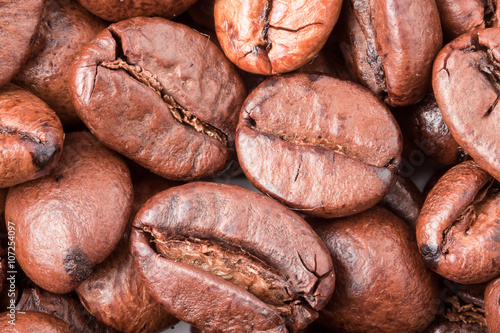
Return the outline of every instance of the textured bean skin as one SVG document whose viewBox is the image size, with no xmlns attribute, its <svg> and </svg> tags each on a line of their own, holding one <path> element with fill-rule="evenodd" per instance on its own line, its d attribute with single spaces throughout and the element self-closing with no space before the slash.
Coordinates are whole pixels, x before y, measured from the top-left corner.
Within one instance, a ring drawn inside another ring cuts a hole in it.
<svg viewBox="0 0 500 333">
<path fill-rule="evenodd" d="M 429 88 L 429 80 L 431 76 L 432 62 L 442 46 L 442 34 L 438 12 L 435 1 L 393 0 L 372 1 L 345 0 L 343 8 L 345 31 L 341 44 L 346 60 L 353 76 L 362 84 L 371 90 L 388 104 L 394 106 L 401 106 L 413 104 L 421 99 Z"/>
<path fill-rule="evenodd" d="M 162 192 L 149 200 L 136 215 L 131 236 L 131 247 L 135 260 L 152 293 L 170 312 L 180 319 L 207 331 L 286 332 L 286 326 L 292 330 L 304 328 L 317 317 L 317 313 L 328 301 L 333 291 L 334 275 L 330 258 L 324 245 L 306 222 L 296 215 L 267 197 L 235 186 L 207 183 L 191 183 Z M 185 244 L 202 243 L 210 249 L 202 252 L 215 257 L 226 258 L 207 271 L 194 266 L 201 258 L 180 262 L 181 258 L 174 261 L 154 251 L 148 240 L 152 233 L 157 249 L 172 250 L 164 247 L 168 240 L 181 240 Z M 252 281 L 272 279 L 274 287 L 269 289 L 269 284 L 260 291 L 260 299 L 249 291 L 255 292 L 255 285 L 251 284 L 247 290 L 234 283 L 233 277 L 239 275 L 238 270 L 253 277 Z M 230 269 L 215 275 L 211 273 L 223 270 L 226 265 Z M 237 263 L 250 260 L 252 264 L 243 264 L 240 268 Z M 289 300 L 284 303 L 272 294 Z M 256 267 L 256 276 L 248 267 Z M 281 295 L 284 288 L 288 291 Z M 264 299 L 275 304 L 270 305 Z"/>
<path fill-rule="evenodd" d="M 16 312 L 15 325 L 9 324 L 10 317 L 8 316 L 9 312 L 0 313 L 0 331 L 7 333 L 24 333 L 28 332 L 47 333 L 74 333 L 74 331 L 70 328 L 68 324 L 63 321 L 48 314 L 39 312 L 27 311 L 24 313 Z"/>
<path fill-rule="evenodd" d="M 78 117 L 71 102 L 68 90 L 69 74 L 69 69 L 76 56 L 83 46 L 89 42 L 99 32 L 106 27 L 105 23 L 89 13 L 76 2 L 68 0 L 47 0 L 32 51 L 28 60 L 22 67 L 14 79 L 15 83 L 28 90 L 46 102 L 57 114 L 65 128 L 74 128 L 81 125 L 81 121 Z"/>
<path fill-rule="evenodd" d="M 66 135 L 65 148 L 58 165 L 51 174 L 42 178 L 10 188 L 6 203 L 6 222 L 15 226 L 16 240 L 16 257 L 27 276 L 39 286 L 53 293 L 67 293 L 72 291 L 91 274 L 93 266 L 103 261 L 115 248 L 123 234 L 129 217 L 133 194 L 129 171 L 125 164 L 118 156 L 101 145 L 87 132 L 75 132 Z"/>
<path fill-rule="evenodd" d="M 234 151 L 234 138 L 238 113 L 245 96 L 244 85 L 232 66 L 219 49 L 202 35 L 185 26 L 159 18 L 148 18 L 140 17 L 113 24 L 83 49 L 75 61 L 70 88 L 73 103 L 80 117 L 97 138 L 108 147 L 126 156 L 146 168 L 165 178 L 176 180 L 189 180 L 203 178 L 222 170 L 230 159 Z M 178 120 L 189 113 L 198 123 L 188 124 L 191 120 Z M 117 62 L 129 69 L 125 70 L 114 67 Z"/>
<path fill-rule="evenodd" d="M 490 333 L 500 333 L 500 277 L 498 277 L 489 283 L 486 289 L 484 299 L 485 297 L 485 312 L 488 329 Z"/>
<path fill-rule="evenodd" d="M 425 266 L 418 256 L 418 251 L 412 231 L 404 222 L 383 208 L 377 206 L 367 211 L 353 216 L 329 221 L 319 221 L 313 225 L 315 230 L 325 243 L 331 253 L 336 275 L 336 284 L 333 297 L 320 314 L 319 323 L 334 331 L 345 332 L 414 332 L 424 327 L 432 320 L 440 304 L 438 280 Z"/>
<path fill-rule="evenodd" d="M 429 193 L 417 221 L 417 240 L 424 262 L 432 269 L 449 280 L 464 284 L 470 284 L 486 282 L 500 274 L 500 268 L 495 262 L 500 253 L 498 242 L 500 235 L 500 228 L 496 222 L 500 216 L 500 198 L 498 189 L 491 185 L 492 179 L 490 175 L 482 169 L 473 161 L 466 161 L 450 169 L 438 182 Z"/>
<path fill-rule="evenodd" d="M 48 292 L 36 286 L 23 288 L 22 294 L 20 299 L 16 306 L 16 311 L 20 312 L 33 311 L 45 313 L 60 319 L 67 323 L 75 333 L 116 333 L 116 331 L 104 325 L 89 313 L 85 309 L 78 299 L 76 295 L 72 294 L 61 295 Z"/>
<path fill-rule="evenodd" d="M 497 106 L 497 102 L 500 91 L 496 82 L 500 77 L 498 62 L 500 55 L 498 49 L 500 42 L 500 28 L 491 28 L 487 29 L 480 29 L 463 35 L 451 42 L 441 50 L 434 63 L 433 72 L 433 88 L 438 105 L 441 111 L 445 122 L 456 141 L 476 162 L 496 179 L 500 181 L 500 144 L 498 126 L 500 115 Z M 464 99 L 458 96 L 475 96 L 475 98 Z"/>
<path fill-rule="evenodd" d="M 401 134 L 397 124 L 387 108 L 365 89 L 356 84 L 317 74 L 295 74 L 269 78 L 250 94 L 243 105 L 237 130 L 236 146 L 240 165 L 248 178 L 258 189 L 294 209 L 313 216 L 332 217 L 351 215 L 374 206 L 389 190 L 396 180 L 396 169 L 400 161 L 401 147 Z"/>
<path fill-rule="evenodd" d="M 340 13 L 341 1 L 335 0 L 330 1 L 320 0 L 286 0 L 274 1 L 260 0 L 256 1 L 246 0 L 217 0 L 214 7 L 215 29 L 222 48 L 227 57 L 240 68 L 251 73 L 269 75 L 290 72 L 306 64 L 321 50 L 334 26 Z"/>
<path fill-rule="evenodd" d="M 186 11 L 196 0 L 78 0 L 78 2 L 90 12 L 107 21 L 116 22 L 139 16 L 158 16 L 168 18 L 172 18 Z"/>
<path fill-rule="evenodd" d="M 8 187 L 46 175 L 56 166 L 62 152 L 64 132 L 61 123 L 53 111 L 41 100 L 27 91 L 13 84 L 7 84 L 0 89 L 0 187 Z"/>
<path fill-rule="evenodd" d="M 41 19 L 42 11 L 46 0 L 28 0 L 22 1 L 0 0 L 0 87 L 11 80 L 26 60 L 29 54 L 31 45 Z"/>
<path fill-rule="evenodd" d="M 498 0 L 467 0 L 463 1 L 443 0 L 436 0 L 436 2 L 440 15 L 444 35 L 450 40 L 475 29 L 489 27 L 499 27 L 499 4 Z"/>
</svg>

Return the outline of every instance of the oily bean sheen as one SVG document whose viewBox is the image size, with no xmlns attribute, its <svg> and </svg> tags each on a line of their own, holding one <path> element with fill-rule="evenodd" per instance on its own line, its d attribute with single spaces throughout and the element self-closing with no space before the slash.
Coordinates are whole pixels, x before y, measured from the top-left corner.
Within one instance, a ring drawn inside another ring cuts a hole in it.
<svg viewBox="0 0 500 333">
<path fill-rule="evenodd" d="M 473 161 L 466 161 L 449 170 L 438 182 L 429 193 L 417 221 L 417 239 L 420 251 L 425 263 L 432 269 L 449 280 L 464 284 L 482 283 L 500 275 L 500 266 L 495 262 L 500 255 L 500 226 L 497 222 L 500 218 L 500 192 L 497 184 L 492 181 L 492 177 Z"/>
<path fill-rule="evenodd" d="M 396 172 L 401 152 L 401 134 L 398 126 L 388 109 L 367 90 L 356 84 L 317 74 L 291 74 L 284 76 L 269 78 L 250 94 L 243 105 L 237 132 L 236 146 L 240 164 L 246 175 L 255 187 L 292 208 L 311 215 L 323 217 L 334 217 L 350 215 L 368 209 L 381 200 L 396 180 Z"/>
<path fill-rule="evenodd" d="M 9 312 L 0 313 L 0 332 L 5 333 L 25 333 L 29 332 L 44 333 L 75 333 L 67 323 L 51 315 L 39 312 L 29 311 L 24 312 L 16 312 L 14 324 L 10 323 L 11 317 L 9 317 Z"/>
<path fill-rule="evenodd" d="M 103 19 L 108 21 L 115 22 L 139 16 L 159 16 L 167 18 L 172 18 L 186 11 L 197 0 L 78 0 L 78 2 L 90 12 Z"/>
<path fill-rule="evenodd" d="M 457 37 L 460 35 L 478 28 L 493 27 L 498 27 L 500 23 L 499 18 L 500 14 L 498 6 L 499 0 L 464 0 L 460 1 L 452 0 L 435 0 L 439 11 L 444 34 L 449 40 Z"/>
<path fill-rule="evenodd" d="M 126 227 L 132 202 L 132 186 L 128 169 L 125 164 L 118 156 L 101 145 L 87 132 L 75 132 L 66 135 L 65 147 L 60 162 L 51 174 L 43 178 L 13 187 L 9 191 L 6 204 L 6 222 L 15 225 L 16 245 L 16 258 L 28 277 L 40 287 L 54 293 L 69 293 L 90 275 L 94 266 L 104 260 L 116 247 Z"/>
<path fill-rule="evenodd" d="M 321 49 L 327 40 L 339 16 L 342 0 L 286 0 L 282 1 L 274 0 L 216 0 L 214 10 L 216 32 L 222 48 L 227 57 L 240 68 L 251 73 L 268 75 L 289 72 L 294 70 L 309 62 Z"/>
<path fill-rule="evenodd" d="M 498 277 L 489 283 L 486 289 L 484 299 L 485 297 L 485 312 L 488 330 L 489 330 L 489 333 L 500 333 L 500 277 Z"/>
<path fill-rule="evenodd" d="M 323 239 L 331 254 L 336 274 L 336 284 L 332 299 L 320 313 L 319 323 L 336 332 L 376 332 L 413 333 L 424 327 L 432 320 L 439 307 L 440 302 L 437 276 L 427 269 L 420 259 L 413 232 L 408 225 L 387 210 L 377 206 L 367 211 L 353 216 L 330 221 L 316 221 L 314 227 L 319 236 Z"/>
<path fill-rule="evenodd" d="M 7 84 L 0 89 L 0 187 L 8 187 L 46 175 L 56 166 L 62 152 L 64 132 L 61 123 L 54 112 L 41 100 L 29 92 L 13 84 Z"/>
<path fill-rule="evenodd" d="M 234 138 L 239 110 L 246 95 L 243 83 L 231 64 L 217 47 L 205 37 L 186 26 L 160 18 L 139 17 L 114 24 L 102 32 L 89 44 L 82 51 L 75 61 L 70 89 L 77 112 L 87 126 L 102 143 L 161 176 L 175 180 L 190 180 L 206 177 L 225 168 L 234 151 Z"/>
<path fill-rule="evenodd" d="M 27 58 L 40 21 L 45 0 L 26 0 L 20 1 L 4 0 L 0 0 L 0 87 L 11 80 L 20 68 Z"/>
<path fill-rule="evenodd" d="M 371 90 L 388 104 L 394 106 L 401 106 L 413 104 L 422 98 L 429 87 L 429 82 L 431 75 L 432 62 L 442 46 L 442 32 L 437 8 L 434 0 L 379 0 L 375 1 L 363 0 L 345 0 L 342 12 L 345 29 L 341 44 L 346 60 L 353 76 L 362 84 Z"/>
<path fill-rule="evenodd" d="M 106 326 L 100 322 L 88 312 L 85 309 L 78 299 L 77 295 L 71 294 L 67 294 L 63 295 L 50 293 L 36 286 L 32 287 L 27 287 L 23 288 L 22 295 L 16 307 L 16 311 L 20 312 L 33 311 L 46 313 L 62 320 L 68 324 L 75 333 L 116 333 L 116 331 Z"/>
<path fill-rule="evenodd" d="M 487 29 L 480 29 L 463 35 L 451 42 L 441 51 L 435 61 L 433 71 L 433 87 L 436 99 L 444 120 L 458 144 L 483 168 L 495 178 L 500 181 L 500 134 L 498 125 L 500 121 L 500 110 L 497 106 L 500 96 L 500 67 L 499 63 L 500 55 L 500 28 L 491 28 Z M 463 98 L 470 95 L 472 98 Z"/>
<path fill-rule="evenodd" d="M 27 62 L 22 67 L 14 79 L 15 83 L 27 89 L 48 103 L 57 114 L 65 128 L 72 128 L 81 124 L 72 104 L 68 90 L 69 69 L 80 49 L 98 34 L 105 26 L 104 22 L 89 13 L 76 2 L 68 0 L 47 0 L 43 13 L 41 23 L 39 27 L 33 49 Z"/>
<path fill-rule="evenodd" d="M 130 242 L 135 261 L 151 292 L 173 315 L 186 322 L 209 332 L 286 332 L 304 328 L 318 317 L 318 312 L 328 301 L 332 294 L 335 280 L 331 259 L 325 246 L 307 223 L 297 215 L 268 197 L 235 186 L 210 183 L 191 183 L 164 191 L 150 199 L 136 215 Z"/>
</svg>

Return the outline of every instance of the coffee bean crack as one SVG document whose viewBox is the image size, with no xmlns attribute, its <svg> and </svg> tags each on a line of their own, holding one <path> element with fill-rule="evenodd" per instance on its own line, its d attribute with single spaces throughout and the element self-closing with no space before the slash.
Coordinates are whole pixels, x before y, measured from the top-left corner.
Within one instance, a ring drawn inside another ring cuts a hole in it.
<svg viewBox="0 0 500 333">
<path fill-rule="evenodd" d="M 113 61 L 100 63 L 100 66 L 113 70 L 124 70 L 132 77 L 152 90 L 166 103 L 171 114 L 179 123 L 192 127 L 195 131 L 213 138 L 222 143 L 224 147 L 228 148 L 228 141 L 227 136 L 224 132 L 200 119 L 191 112 L 187 110 L 182 106 L 171 96 L 165 93 L 165 89 L 162 86 L 156 75 L 137 65 L 133 65 L 122 59 L 119 58 Z"/>
</svg>

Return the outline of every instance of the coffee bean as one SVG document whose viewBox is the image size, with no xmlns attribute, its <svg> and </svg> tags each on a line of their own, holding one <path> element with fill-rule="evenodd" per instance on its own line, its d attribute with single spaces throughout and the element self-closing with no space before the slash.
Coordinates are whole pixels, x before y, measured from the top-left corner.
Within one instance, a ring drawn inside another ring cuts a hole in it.
<svg viewBox="0 0 500 333">
<path fill-rule="evenodd" d="M 209 183 L 192 183 L 164 191 L 150 199 L 136 215 L 130 241 L 133 256 L 152 293 L 173 315 L 186 322 L 208 331 L 259 331 L 286 332 L 285 326 L 292 331 L 303 328 L 316 319 L 319 311 L 330 298 L 334 284 L 334 275 L 331 260 L 324 245 L 306 222 L 292 212 L 265 196 L 234 186 Z"/>
<path fill-rule="evenodd" d="M 435 1 L 429 0 L 416 1 L 412 0 L 393 0 L 369 1 L 345 0 L 342 12 L 345 28 L 341 45 L 344 55 L 354 77 L 363 85 L 367 87 L 388 104 L 394 106 L 400 106 L 409 105 L 419 101 L 428 90 L 431 76 L 432 62 L 442 46 L 442 34 L 438 12 Z"/>
<path fill-rule="evenodd" d="M 9 191 L 6 203 L 6 222 L 15 226 L 16 258 L 28 277 L 45 290 L 55 293 L 69 293 L 90 275 L 94 266 L 104 260 L 114 249 L 122 236 L 126 226 L 132 202 L 132 186 L 128 169 L 121 159 L 101 145 L 88 132 L 74 132 L 66 136 L 65 147 L 59 163 L 51 174 L 37 180 L 12 187 Z"/>
<path fill-rule="evenodd" d="M 0 314 L 0 331 L 7 333 L 24 333 L 28 332 L 53 333 L 74 333 L 74 332 L 67 323 L 51 315 L 40 312 L 28 311 L 24 312 L 17 312 L 15 315 L 14 324 L 8 321 L 12 320 L 7 311 Z"/>
<path fill-rule="evenodd" d="M 400 161 L 401 145 L 401 133 L 389 110 L 370 93 L 356 84 L 317 74 L 296 74 L 270 78 L 264 82 L 248 96 L 242 108 L 237 134 L 236 146 L 241 167 L 253 185 L 263 192 L 280 201 L 295 210 L 311 215 L 325 217 L 336 217 L 354 214 L 374 206 L 390 189 L 396 179 L 396 170 Z"/>
<path fill-rule="evenodd" d="M 280 1 L 260 0 L 256 1 L 244 0 L 217 0 L 214 8 L 215 22 L 215 29 L 222 48 L 227 57 L 240 68 L 248 72 L 267 75 L 290 72 L 308 63 L 323 47 L 340 13 L 341 1 L 310 0 Z"/>
<path fill-rule="evenodd" d="M 223 170 L 234 152 L 234 138 L 238 112 L 245 96 L 243 83 L 229 62 L 214 44 L 198 33 L 185 26 L 159 18 L 135 18 L 112 25 L 84 48 L 75 62 L 70 88 L 73 102 L 80 117 L 98 139 L 112 149 L 121 153 L 150 170 L 166 178 L 176 180 L 189 180 L 202 178 Z"/>
<path fill-rule="evenodd" d="M 61 155 L 64 135 L 61 123 L 53 111 L 41 100 L 27 91 L 13 84 L 8 84 L 0 88 L 0 149 L 2 157 L 0 161 L 0 187 L 8 187 L 46 175 L 55 167 Z"/>
<path fill-rule="evenodd" d="M 486 289 L 484 299 L 485 297 L 485 312 L 487 324 L 490 333 L 500 333 L 500 277 L 498 277 L 489 283 Z"/>
<path fill-rule="evenodd" d="M 422 256 L 427 266 L 446 278 L 453 281 L 464 284 L 482 283 L 500 275 L 500 268 L 495 262 L 500 250 L 497 245 L 500 240 L 500 228 L 497 223 L 500 216 L 498 209 L 500 202 L 500 194 L 498 186 L 492 182 L 492 177 L 472 161 L 466 161 L 449 170 L 438 182 L 429 193 L 419 216 L 417 224 L 417 239 Z"/>
<path fill-rule="evenodd" d="M 476 162 L 496 179 L 500 181 L 500 144 L 498 128 L 499 113 L 496 106 L 500 96 L 500 87 L 498 82 L 500 78 L 498 59 L 500 59 L 497 48 L 500 43 L 500 28 L 490 28 L 477 30 L 463 35 L 448 44 L 439 54 L 435 61 L 433 71 L 433 86 L 436 99 L 444 120 L 454 138 L 458 143 Z M 474 98 L 463 98 L 466 96 L 474 96 Z"/>
</svg>

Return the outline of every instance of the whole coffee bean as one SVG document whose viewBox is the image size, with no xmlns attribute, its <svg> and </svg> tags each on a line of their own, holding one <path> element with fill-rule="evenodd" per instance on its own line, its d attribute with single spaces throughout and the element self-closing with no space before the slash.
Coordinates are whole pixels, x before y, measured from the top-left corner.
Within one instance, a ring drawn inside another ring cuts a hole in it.
<svg viewBox="0 0 500 333">
<path fill-rule="evenodd" d="M 236 146 L 240 165 L 248 178 L 256 188 L 294 209 L 313 216 L 334 217 L 354 214 L 372 207 L 386 195 L 396 180 L 396 172 L 401 152 L 401 135 L 398 125 L 389 111 L 377 98 L 357 84 L 317 74 L 296 74 L 270 78 L 263 83 L 250 94 L 243 105 L 237 130 Z"/>
<path fill-rule="evenodd" d="M 496 106 L 500 96 L 499 91 L 500 69 L 498 62 L 500 55 L 497 47 L 500 43 L 500 28 L 490 28 L 477 30 L 463 35 L 448 44 L 439 54 L 435 61 L 433 71 L 433 86 L 436 99 L 446 124 L 457 142 L 476 162 L 496 179 L 500 181 L 500 144 L 498 127 L 499 113 Z M 474 98 L 463 98 L 463 96 L 474 96 Z"/>
<path fill-rule="evenodd" d="M 407 138 L 409 142 L 408 147 L 404 147 L 403 152 L 403 156 L 410 158 L 412 153 L 416 150 L 422 151 L 423 153 L 439 163 L 447 165 L 455 165 L 464 160 L 465 156 L 467 155 L 455 140 L 444 121 L 441 113 L 433 94 L 427 94 L 422 101 L 414 105 L 400 109 L 396 118 Z"/>
<path fill-rule="evenodd" d="M 473 161 L 466 161 L 450 169 L 438 182 L 429 193 L 419 216 L 417 224 L 417 239 L 420 251 L 427 266 L 441 275 L 450 280 L 463 284 L 469 284 L 486 282 L 500 274 L 500 268 L 496 263 L 496 259 L 500 254 L 498 243 L 500 239 L 500 227 L 497 223 L 500 217 L 500 192 L 497 184 L 493 183 L 490 175 L 482 169 Z"/>
<path fill-rule="evenodd" d="M 100 31 L 105 28 L 104 22 L 89 13 L 76 2 L 65 0 L 47 0 L 43 13 L 41 23 L 38 30 L 35 45 L 29 59 L 16 76 L 14 82 L 30 91 L 45 101 L 57 114 L 66 128 L 74 128 L 81 124 L 72 104 L 68 90 L 69 68 L 80 49 L 92 39 Z"/>
<path fill-rule="evenodd" d="M 10 312 L 4 312 L 0 314 L 0 331 L 4 333 L 25 333 L 29 332 L 46 333 L 75 333 L 67 323 L 51 315 L 40 312 L 28 311 L 24 312 L 16 312 L 14 320 L 9 316 Z"/>
<path fill-rule="evenodd" d="M 436 0 L 436 2 L 440 15 L 444 35 L 449 40 L 453 39 L 467 32 L 469 32 L 475 29 L 489 27 L 498 27 L 500 23 L 499 18 L 500 13 L 498 10 L 498 0 L 466 0 L 462 1 L 444 0 Z"/>
<path fill-rule="evenodd" d="M 241 80 L 230 63 L 216 46 L 205 37 L 188 27 L 159 18 L 147 18 L 141 17 L 113 24 L 83 49 L 75 61 L 70 88 L 73 103 L 81 119 L 103 144 L 133 160 L 144 167 L 168 179 L 187 180 L 202 178 L 223 170 L 234 152 L 234 138 L 238 113 L 245 96 L 245 90 Z"/>
<path fill-rule="evenodd" d="M 319 323 L 334 331 L 345 332 L 404 332 L 413 333 L 427 325 L 433 318 L 439 307 L 440 302 L 437 276 L 427 269 L 420 258 L 413 233 L 408 225 L 384 208 L 375 207 L 367 211 L 350 217 L 329 221 L 317 221 L 313 226 L 330 251 L 336 274 L 336 283 L 333 297 L 320 313 Z"/>
<path fill-rule="evenodd" d="M 167 18 L 172 18 L 186 11 L 197 0 L 78 0 L 78 2 L 90 12 L 103 19 L 108 21 L 115 22 L 139 16 L 159 16 Z"/>
<path fill-rule="evenodd" d="M 251 73 L 268 75 L 289 72 L 294 70 L 309 62 L 321 49 L 327 40 L 336 22 L 340 12 L 342 2 L 338 0 L 327 1 L 323 0 L 268 1 L 234 0 L 217 0 L 214 7 L 215 29 L 222 48 L 227 57 L 240 68 Z"/>
<path fill-rule="evenodd" d="M 66 135 L 64 152 L 58 165 L 50 175 L 37 180 L 12 187 L 9 191 L 6 203 L 6 222 L 15 226 L 16 246 L 16 259 L 28 277 L 42 288 L 54 293 L 69 293 L 90 275 L 94 266 L 104 260 L 115 248 L 123 234 L 129 217 L 133 194 L 129 172 L 125 164 L 118 156 L 101 145 L 87 132 L 75 132 Z"/>
<path fill-rule="evenodd" d="M 40 21 L 45 0 L 25 0 L 21 1 L 0 1 L 0 87 L 11 80 L 23 64 L 27 59 L 34 38 Z"/>
<path fill-rule="evenodd" d="M 116 333 L 116 331 L 99 322 L 96 318 L 86 311 L 76 295 L 72 294 L 61 295 L 48 292 L 36 286 L 24 288 L 20 299 L 16 306 L 16 311 L 19 312 L 33 311 L 46 313 L 62 320 L 68 324 L 75 333 Z"/>
<path fill-rule="evenodd" d="M 485 314 L 489 333 L 500 333 L 500 277 L 498 277 L 489 283 L 486 289 L 484 299 L 485 297 Z"/>
<path fill-rule="evenodd" d="M 334 284 L 334 273 L 330 257 L 324 245 L 308 224 L 300 217 L 266 196 L 234 186 L 210 183 L 191 183 L 164 191 L 150 199 L 135 216 L 130 245 L 137 265 L 154 297 L 162 303 L 168 311 L 183 321 L 209 332 L 287 332 L 287 328 L 293 331 L 304 328 L 318 317 L 318 312 L 330 299 Z"/>
<path fill-rule="evenodd" d="M 56 166 L 62 152 L 64 134 L 61 123 L 53 111 L 41 100 L 27 91 L 13 84 L 8 84 L 0 88 L 0 149 L 1 153 L 0 166 L 0 187 L 8 187 L 46 175 Z"/>
<path fill-rule="evenodd" d="M 391 0 L 371 1 L 345 0 L 342 12 L 345 31 L 341 45 L 346 61 L 351 69 L 351 75 L 385 101 L 388 105 L 397 106 L 410 105 L 420 100 L 428 90 L 431 76 L 432 62 L 442 46 L 442 32 L 437 8 L 434 0 Z"/>
<path fill-rule="evenodd" d="M 413 231 L 416 227 L 417 219 L 424 202 L 425 198 L 416 185 L 410 179 L 397 175 L 397 181 L 384 198 L 380 201 L 379 205 L 387 209 L 411 226 Z"/>
</svg>

